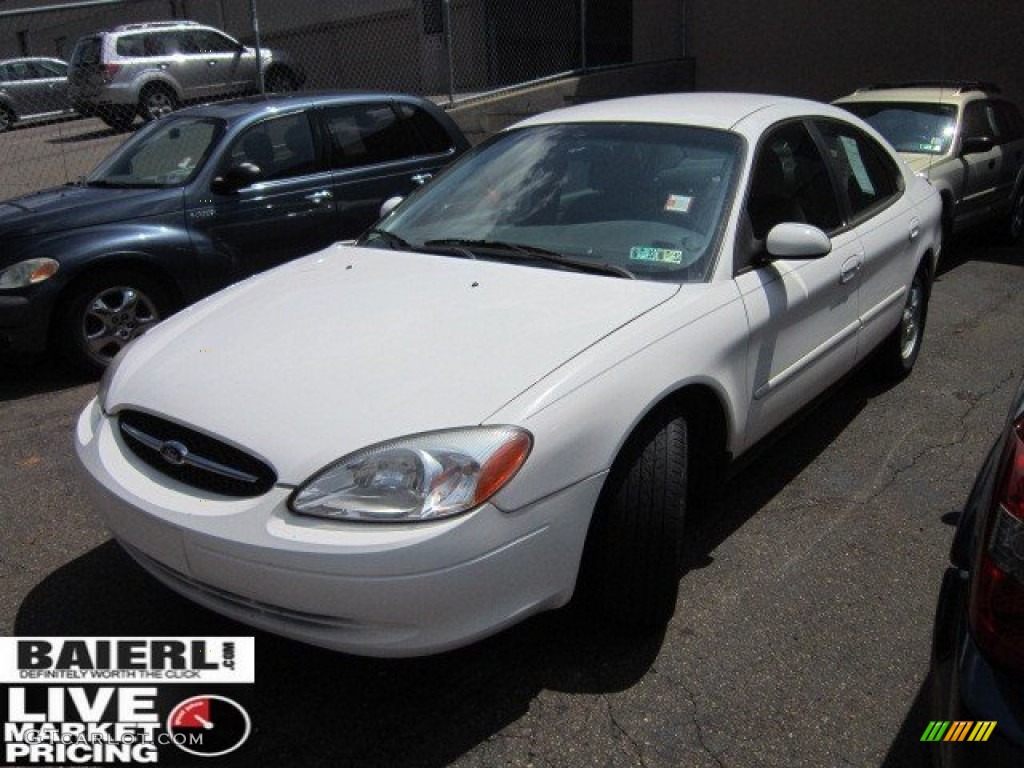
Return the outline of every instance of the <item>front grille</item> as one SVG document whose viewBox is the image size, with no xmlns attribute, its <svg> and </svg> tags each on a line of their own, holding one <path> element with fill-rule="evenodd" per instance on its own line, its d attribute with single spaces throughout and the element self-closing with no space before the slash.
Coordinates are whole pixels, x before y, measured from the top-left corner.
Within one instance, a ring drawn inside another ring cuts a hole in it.
<svg viewBox="0 0 1024 768">
<path fill-rule="evenodd" d="M 266 463 L 237 448 L 195 430 L 150 414 L 128 410 L 118 415 L 119 429 L 126 444 L 140 460 L 160 472 L 192 487 L 222 495 L 236 497 L 251 497 L 266 493 L 276 483 L 276 474 Z"/>
</svg>

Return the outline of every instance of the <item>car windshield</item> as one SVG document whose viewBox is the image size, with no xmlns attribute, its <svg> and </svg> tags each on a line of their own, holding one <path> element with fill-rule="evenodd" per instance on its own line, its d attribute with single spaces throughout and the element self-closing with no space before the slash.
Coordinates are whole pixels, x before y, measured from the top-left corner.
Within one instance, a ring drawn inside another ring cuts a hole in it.
<svg viewBox="0 0 1024 768">
<path fill-rule="evenodd" d="M 182 185 L 190 181 L 203 164 L 223 132 L 223 122 L 212 118 L 172 117 L 153 122 L 118 149 L 85 178 L 85 184 L 92 186 L 126 187 L 169 187 Z"/>
<path fill-rule="evenodd" d="M 413 248 L 471 258 L 502 259 L 538 266 L 578 269 L 623 276 L 673 281 L 706 281 L 741 161 L 743 142 L 737 135 L 722 131 L 675 125 L 619 123 L 583 123 L 529 127 L 502 134 L 480 147 L 408 201 L 363 238 L 360 244 L 394 248 Z"/>
<path fill-rule="evenodd" d="M 957 109 L 955 105 L 907 102 L 853 102 L 841 104 L 842 107 L 866 121 L 886 139 L 898 152 L 933 155 L 942 155 L 949 151 L 955 132 Z"/>
</svg>

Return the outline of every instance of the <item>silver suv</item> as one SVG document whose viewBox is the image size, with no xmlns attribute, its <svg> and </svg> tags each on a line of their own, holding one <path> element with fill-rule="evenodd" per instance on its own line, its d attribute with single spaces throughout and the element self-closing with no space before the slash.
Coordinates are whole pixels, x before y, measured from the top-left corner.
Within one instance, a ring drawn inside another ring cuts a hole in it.
<svg viewBox="0 0 1024 768">
<path fill-rule="evenodd" d="M 284 53 L 264 48 L 261 52 L 259 68 L 255 49 L 243 45 L 220 30 L 190 21 L 175 21 L 123 25 L 112 30 L 84 37 L 77 42 L 70 62 L 69 77 L 72 96 L 76 109 L 83 114 L 95 114 L 116 129 L 127 129 L 137 114 L 147 121 L 171 112 L 186 102 L 203 101 L 259 91 L 260 69 L 267 91 L 287 91 L 299 88 L 305 79 L 302 71 Z"/>
<path fill-rule="evenodd" d="M 931 81 L 869 86 L 839 99 L 835 103 L 865 120 L 888 140 L 913 170 L 926 176 L 941 193 L 943 204 L 943 225 L 946 234 L 983 222 L 994 223 L 1004 238 L 1016 243 L 1024 236 L 1024 119 L 1015 105 L 999 97 L 1000 90 L 992 84 L 973 81 Z"/>
</svg>

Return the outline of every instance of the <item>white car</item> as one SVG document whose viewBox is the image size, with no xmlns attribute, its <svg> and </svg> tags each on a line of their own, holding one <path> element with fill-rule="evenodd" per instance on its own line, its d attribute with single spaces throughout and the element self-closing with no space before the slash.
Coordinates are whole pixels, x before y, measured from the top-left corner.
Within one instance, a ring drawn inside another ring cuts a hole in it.
<svg viewBox="0 0 1024 768">
<path fill-rule="evenodd" d="M 582 566 L 605 614 L 638 627 L 665 624 L 675 609 L 687 504 L 721 463 L 742 453 L 879 348 L 880 370 L 897 377 L 908 374 L 921 347 L 930 283 L 940 244 L 940 200 L 932 186 L 900 162 L 869 127 L 839 108 L 772 95 L 689 94 L 639 97 L 573 107 L 527 119 L 478 148 L 398 207 L 354 246 L 337 245 L 231 287 L 161 323 L 119 355 L 77 423 L 76 448 L 99 509 L 126 550 L 162 583 L 205 606 L 265 630 L 346 652 L 383 656 L 428 654 L 463 645 L 572 598 Z"/>
</svg>

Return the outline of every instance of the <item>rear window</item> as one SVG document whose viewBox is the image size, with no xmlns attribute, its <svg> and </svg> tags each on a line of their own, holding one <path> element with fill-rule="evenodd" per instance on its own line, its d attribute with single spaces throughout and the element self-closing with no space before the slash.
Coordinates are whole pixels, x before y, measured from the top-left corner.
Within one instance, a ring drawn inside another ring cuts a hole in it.
<svg viewBox="0 0 1024 768">
<path fill-rule="evenodd" d="M 100 61 L 101 38 L 97 36 L 80 39 L 76 46 L 72 55 L 71 64 L 79 66 L 86 66 L 96 64 Z"/>
</svg>

